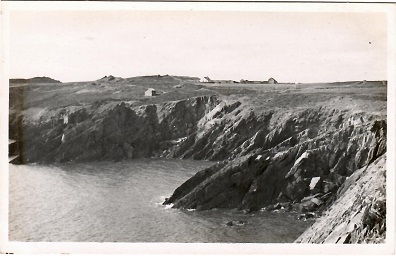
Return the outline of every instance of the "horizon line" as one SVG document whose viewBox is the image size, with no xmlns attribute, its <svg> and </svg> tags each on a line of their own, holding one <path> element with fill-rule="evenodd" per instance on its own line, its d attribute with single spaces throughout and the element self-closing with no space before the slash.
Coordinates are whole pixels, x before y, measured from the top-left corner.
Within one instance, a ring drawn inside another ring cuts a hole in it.
<svg viewBox="0 0 396 256">
<path fill-rule="evenodd" d="M 52 77 L 46 76 L 36 76 L 28 78 L 23 78 L 19 77 L 9 78 L 9 83 L 12 80 L 27 80 L 35 78 L 48 78 L 59 81 L 61 83 L 68 83 L 89 82 L 96 81 L 108 77 L 112 77 L 124 79 L 124 80 L 133 78 L 142 77 L 167 77 L 165 76 L 174 77 L 181 77 L 198 78 L 202 78 L 198 76 L 183 75 L 155 74 L 140 75 L 128 77 L 115 76 L 110 74 L 111 75 L 106 75 L 100 78 L 92 80 L 88 80 L 62 81 Z M 388 79 L 381 79 L 369 80 L 365 79 L 355 80 L 344 80 L 324 81 L 302 82 L 292 81 L 294 82 L 288 81 L 278 81 L 275 77 L 270 77 L 270 78 L 261 80 L 251 80 L 242 78 L 238 80 L 230 79 L 212 79 L 212 81 L 232 81 L 238 83 L 242 80 L 256 82 L 267 82 L 271 78 L 276 80 L 278 84 L 305 84 L 328 83 L 336 83 L 357 82 L 365 82 L 363 81 L 370 82 L 388 82 Z"/>
</svg>

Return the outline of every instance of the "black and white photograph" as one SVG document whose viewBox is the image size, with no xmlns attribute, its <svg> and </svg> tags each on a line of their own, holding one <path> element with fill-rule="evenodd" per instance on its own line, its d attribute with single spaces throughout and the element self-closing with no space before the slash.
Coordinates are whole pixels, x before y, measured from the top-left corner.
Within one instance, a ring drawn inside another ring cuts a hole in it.
<svg viewBox="0 0 396 256">
<path fill-rule="evenodd" d="M 1 212 L 2 253 L 48 252 L 52 245 L 61 247 L 51 252 L 76 253 L 75 245 L 82 245 L 99 254 L 101 246 L 123 246 L 164 247 L 166 254 L 181 245 L 188 254 L 219 246 L 216 252 L 283 253 L 286 247 L 296 250 L 310 244 L 318 245 L 314 249 L 326 254 L 319 245 L 345 249 L 341 244 L 354 244 L 357 251 L 368 253 L 394 253 L 395 181 L 394 113 L 395 78 L 395 4 L 271 3 L 152 3 L 34 2 L 28 3 L 7 2 L 2 5 L 2 129 Z M 8 149 L 4 146 L 8 135 Z"/>
</svg>

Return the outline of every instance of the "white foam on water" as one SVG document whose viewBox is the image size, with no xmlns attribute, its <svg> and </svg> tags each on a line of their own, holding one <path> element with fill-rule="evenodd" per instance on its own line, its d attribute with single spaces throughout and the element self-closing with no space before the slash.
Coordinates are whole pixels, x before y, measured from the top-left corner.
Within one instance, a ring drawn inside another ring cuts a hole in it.
<svg viewBox="0 0 396 256">
<path fill-rule="evenodd" d="M 165 205 L 165 209 L 170 209 L 175 205 L 172 203 L 170 204 Z"/>
</svg>

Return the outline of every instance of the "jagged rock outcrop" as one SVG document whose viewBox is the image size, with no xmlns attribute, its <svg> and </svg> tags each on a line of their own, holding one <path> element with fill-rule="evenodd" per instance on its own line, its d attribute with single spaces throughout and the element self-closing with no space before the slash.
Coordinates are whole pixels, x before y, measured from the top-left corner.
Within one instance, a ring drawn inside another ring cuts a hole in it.
<svg viewBox="0 0 396 256">
<path fill-rule="evenodd" d="M 323 213 L 321 217 L 296 240 L 297 243 L 375 243 L 384 242 L 386 237 L 386 191 L 385 187 L 386 171 L 386 153 L 368 165 L 354 172 L 344 183 L 337 192 L 337 200 Z"/>
<path fill-rule="evenodd" d="M 268 123 L 272 116 L 272 112 L 267 113 L 260 116 L 256 116 L 253 110 L 244 105 L 238 101 L 225 101 L 223 100 L 197 123 L 197 132 L 191 135 L 181 144 L 170 150 L 174 156 L 184 158 L 216 160 L 223 160 L 227 158 L 235 158 L 239 154 L 234 152 L 241 145 L 259 131 L 267 131 L 268 127 Z"/>
<path fill-rule="evenodd" d="M 179 191 L 170 197 L 165 203 L 177 208 L 209 209 L 214 208 L 237 208 L 247 210 L 256 210 L 279 203 L 292 203 L 295 209 L 304 212 L 323 208 L 334 199 L 334 193 L 350 175 L 360 168 L 367 165 L 386 152 L 386 120 L 375 120 L 375 116 L 364 113 L 347 113 L 326 107 L 310 108 L 287 113 L 281 117 L 272 111 L 258 117 L 238 103 L 222 103 L 215 108 L 198 123 L 197 133 L 191 135 L 175 149 L 177 154 L 184 152 L 183 157 L 192 157 L 198 159 L 222 159 L 222 155 L 230 158 L 214 169 L 203 171 L 192 178 L 194 185 L 180 186 Z M 224 155 L 218 154 L 222 151 Z"/>
<path fill-rule="evenodd" d="M 120 82 L 124 80 L 123 78 L 119 77 L 115 77 L 111 75 L 107 76 L 105 76 L 100 79 L 96 80 L 98 82 Z"/>
</svg>

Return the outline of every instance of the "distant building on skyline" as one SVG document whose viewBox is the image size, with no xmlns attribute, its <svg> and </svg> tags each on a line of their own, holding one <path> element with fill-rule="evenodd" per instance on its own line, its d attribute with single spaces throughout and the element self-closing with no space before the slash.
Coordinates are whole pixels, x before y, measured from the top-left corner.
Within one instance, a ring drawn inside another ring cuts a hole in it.
<svg viewBox="0 0 396 256">
<path fill-rule="evenodd" d="M 262 80 L 256 81 L 247 80 L 243 79 L 240 80 L 240 83 L 251 84 L 276 84 L 278 83 L 275 79 L 271 77 L 272 78 L 270 78 L 266 81 Z"/>
<path fill-rule="evenodd" d="M 199 81 L 201 82 L 206 83 L 212 83 L 213 81 L 207 76 L 203 78 Z"/>
<path fill-rule="evenodd" d="M 275 79 L 271 77 L 271 78 L 268 79 L 268 84 L 277 84 L 278 83 Z"/>
</svg>

